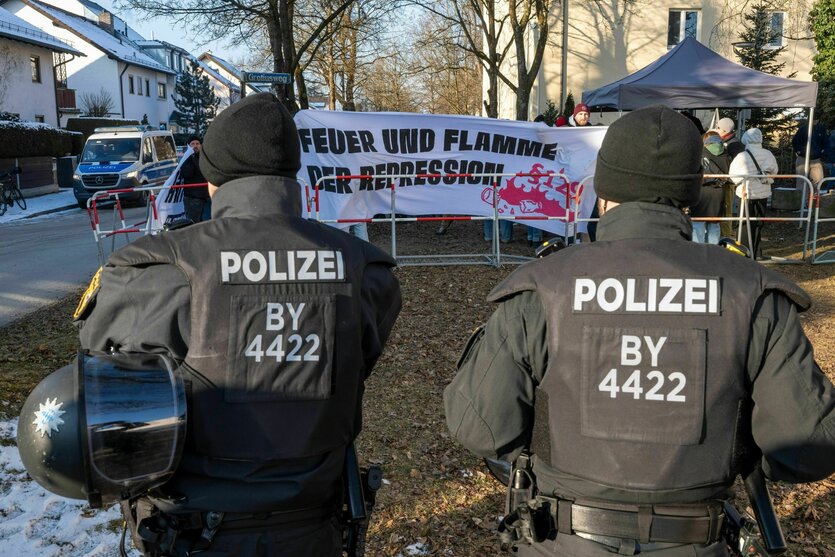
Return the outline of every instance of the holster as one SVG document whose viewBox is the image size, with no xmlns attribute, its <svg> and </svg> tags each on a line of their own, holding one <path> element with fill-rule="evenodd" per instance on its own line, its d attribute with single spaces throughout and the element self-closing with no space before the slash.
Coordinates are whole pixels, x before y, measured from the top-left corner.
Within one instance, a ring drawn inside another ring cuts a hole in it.
<svg viewBox="0 0 835 557">
<path fill-rule="evenodd" d="M 514 550 L 520 544 L 528 544 L 539 543 L 545 540 L 553 529 L 552 514 L 549 502 L 537 497 L 536 479 L 533 473 L 531 458 L 527 452 L 523 452 L 513 464 L 508 485 L 505 509 L 505 516 L 500 522 L 498 530 L 502 551 Z"/>
<path fill-rule="evenodd" d="M 121 501 L 120 505 L 125 521 L 125 527 L 129 528 L 134 546 L 146 557 L 186 557 L 191 554 L 208 549 L 224 518 L 224 513 L 214 511 L 189 513 L 173 515 L 161 512 L 151 501 L 145 498 Z M 188 539 L 182 539 L 181 534 L 187 531 L 192 532 Z"/>
</svg>

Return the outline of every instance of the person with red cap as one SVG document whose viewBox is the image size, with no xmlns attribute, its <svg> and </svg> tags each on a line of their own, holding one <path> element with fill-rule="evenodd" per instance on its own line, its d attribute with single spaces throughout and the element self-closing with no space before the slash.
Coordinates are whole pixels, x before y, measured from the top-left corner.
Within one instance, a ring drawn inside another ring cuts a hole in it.
<svg viewBox="0 0 835 557">
<path fill-rule="evenodd" d="M 573 127 L 581 127 L 591 125 L 589 124 L 590 112 L 589 107 L 583 103 L 579 103 L 574 107 L 573 114 L 571 120 Z"/>
<path fill-rule="evenodd" d="M 569 125 L 568 123 L 568 119 L 563 115 L 559 115 L 555 120 L 554 126 L 557 127 L 564 127 Z"/>
</svg>

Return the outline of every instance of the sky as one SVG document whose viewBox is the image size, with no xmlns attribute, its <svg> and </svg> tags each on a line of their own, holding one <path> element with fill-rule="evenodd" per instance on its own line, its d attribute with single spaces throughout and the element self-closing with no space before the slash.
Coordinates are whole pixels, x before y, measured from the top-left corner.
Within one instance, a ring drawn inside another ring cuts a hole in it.
<svg viewBox="0 0 835 557">
<path fill-rule="evenodd" d="M 205 43 L 205 39 L 195 35 L 191 29 L 183 29 L 181 25 L 170 19 L 162 18 L 151 19 L 136 12 L 130 12 L 113 8 L 113 0 L 93 0 L 98 4 L 111 11 L 116 15 L 127 22 L 130 26 L 147 39 L 159 39 L 189 50 L 193 55 L 197 56 L 206 51 L 210 50 L 216 55 L 231 62 L 247 58 L 248 54 L 246 49 L 241 47 L 232 48 L 220 41 L 216 41 Z"/>
</svg>

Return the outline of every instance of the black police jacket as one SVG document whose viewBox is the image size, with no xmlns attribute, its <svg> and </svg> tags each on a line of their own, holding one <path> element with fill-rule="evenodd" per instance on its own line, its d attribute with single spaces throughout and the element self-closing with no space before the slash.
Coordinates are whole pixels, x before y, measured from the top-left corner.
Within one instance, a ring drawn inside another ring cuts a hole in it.
<svg viewBox="0 0 835 557">
<path fill-rule="evenodd" d="M 363 383 L 380 354 L 400 309 L 399 284 L 391 272 L 394 261 L 378 248 L 336 229 L 300 218 L 300 191 L 297 182 L 279 177 L 251 177 L 228 182 L 213 197 L 212 220 L 158 236 L 147 236 L 112 254 L 101 276 L 101 288 L 93 305 L 82 318 L 81 345 L 95 350 L 164 351 L 183 361 L 183 369 L 190 384 L 188 439 L 179 471 L 165 489 L 173 499 L 183 495 L 176 508 L 241 512 L 300 509 L 327 505 L 338 493 L 345 448 L 360 432 Z"/>
<path fill-rule="evenodd" d="M 467 447 L 482 456 L 511 459 L 527 446 L 534 452 L 538 488 L 547 493 L 629 503 L 685 503 L 719 496 L 733 481 L 734 475 L 762 454 L 762 466 L 772 480 L 808 481 L 828 476 L 835 467 L 835 392 L 814 361 L 811 347 L 800 326 L 796 311 L 808 308 L 808 296 L 782 276 L 715 246 L 693 244 L 689 220 L 677 209 L 642 203 L 627 203 L 602 216 L 597 243 L 572 247 L 520 268 L 490 294 L 490 300 L 502 302 L 487 324 L 471 339 L 459 363 L 459 373 L 444 394 L 449 430 Z"/>
</svg>

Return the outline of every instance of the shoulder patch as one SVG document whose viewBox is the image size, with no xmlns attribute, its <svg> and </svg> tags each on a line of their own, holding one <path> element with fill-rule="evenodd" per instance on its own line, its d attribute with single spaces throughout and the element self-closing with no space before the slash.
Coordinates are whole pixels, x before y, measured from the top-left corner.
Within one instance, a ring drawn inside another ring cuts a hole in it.
<svg viewBox="0 0 835 557">
<path fill-rule="evenodd" d="M 87 288 L 83 294 L 73 315 L 73 319 L 77 321 L 86 317 L 93 301 L 94 301 L 100 288 L 100 278 L 103 268 L 99 267 Z"/>
</svg>

